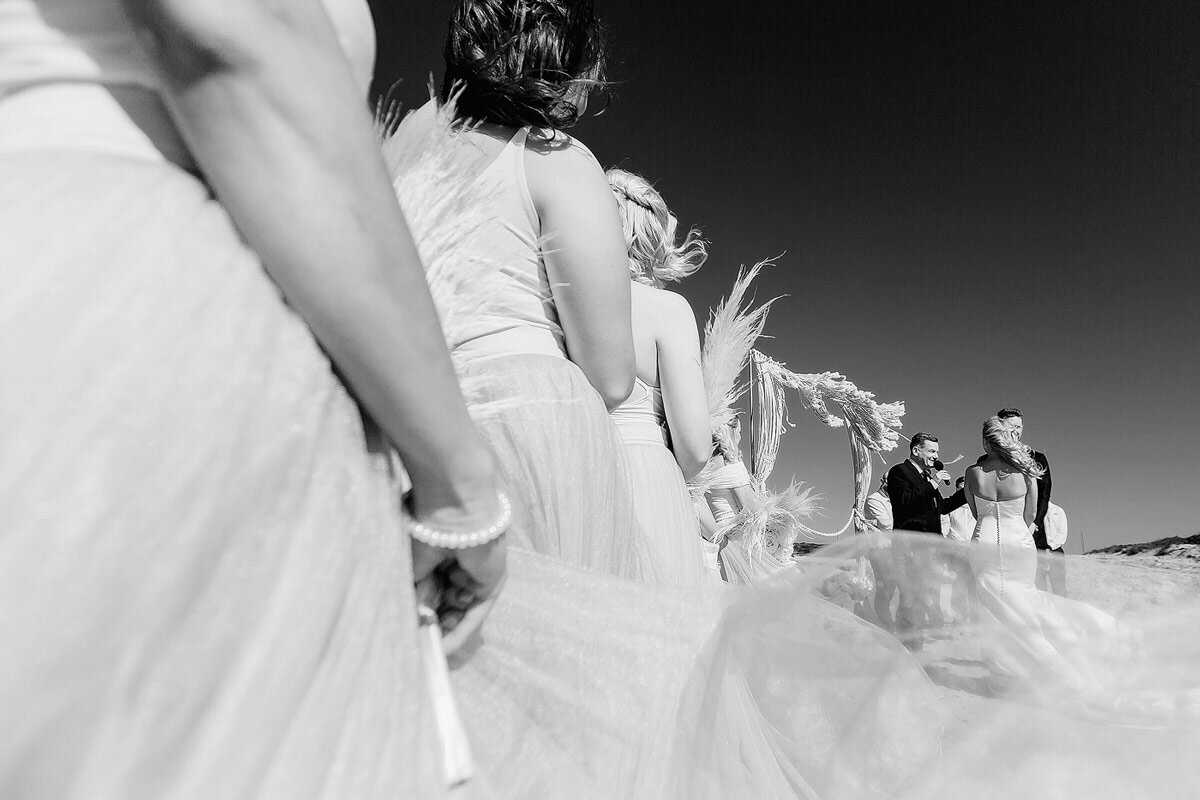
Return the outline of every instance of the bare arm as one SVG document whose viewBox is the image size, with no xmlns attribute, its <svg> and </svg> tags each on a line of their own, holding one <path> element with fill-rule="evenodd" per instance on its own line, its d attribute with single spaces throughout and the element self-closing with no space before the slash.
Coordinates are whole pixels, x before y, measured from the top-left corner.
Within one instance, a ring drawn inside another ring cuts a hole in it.
<svg viewBox="0 0 1200 800">
<path fill-rule="evenodd" d="M 710 542 L 715 540 L 720 527 L 714 517 L 711 508 L 706 500 L 701 499 L 695 502 L 695 506 L 699 523 L 700 534 L 706 540 Z"/>
<path fill-rule="evenodd" d="M 541 219 L 544 258 L 569 358 L 581 368 L 610 411 L 620 405 L 631 393 L 636 368 L 631 317 L 631 291 L 624 238 L 614 199 L 600 165 L 580 147 L 568 146 L 527 153 L 526 163 L 531 195 Z"/>
<path fill-rule="evenodd" d="M 711 456 L 712 446 L 706 397 L 700 361 L 700 341 L 692 308 L 682 296 L 672 293 L 663 293 L 663 317 L 657 342 L 659 378 L 673 452 L 685 479 L 691 479 L 701 471 Z"/>
<path fill-rule="evenodd" d="M 978 513 L 976 503 L 976 496 L 979 486 L 979 469 L 973 466 L 966 471 L 964 488 L 966 500 L 969 507 L 974 518 L 978 520 Z"/>
<path fill-rule="evenodd" d="M 469 421 L 447 353 L 419 259 L 385 173 L 363 102 L 319 0 L 298 0 L 285 4 L 254 0 L 121 0 L 129 16 L 144 29 L 146 46 L 158 63 L 168 90 L 166 99 L 177 124 L 214 191 L 289 302 L 305 320 L 355 392 L 399 449 L 413 482 L 417 511 L 448 524 L 487 518 L 495 512 L 491 458 Z"/>
</svg>

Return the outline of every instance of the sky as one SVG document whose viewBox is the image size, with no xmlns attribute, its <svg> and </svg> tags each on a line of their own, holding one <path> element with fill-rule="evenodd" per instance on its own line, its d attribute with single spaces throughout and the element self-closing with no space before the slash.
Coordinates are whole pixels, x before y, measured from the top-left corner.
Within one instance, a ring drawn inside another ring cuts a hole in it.
<svg viewBox="0 0 1200 800">
<path fill-rule="evenodd" d="M 571 131 L 607 166 L 621 166 L 651 178 L 684 225 L 699 226 L 711 243 L 709 263 L 678 287 L 702 321 L 728 290 L 740 265 L 782 256 L 758 281 L 759 298 L 787 295 L 772 310 L 760 349 L 797 372 L 839 371 L 882 401 L 905 401 L 904 435 L 926 430 L 939 436 L 944 460 L 967 456 L 949 470 L 958 476 L 980 451 L 981 422 L 1004 405 L 1023 409 L 1026 442 L 1048 454 L 1054 498 L 1071 520 L 1067 552 L 1199 532 L 1195 509 L 1200 493 L 1200 358 L 1200 10 L 1191 0 L 1049 6 L 1034 2 L 870 3 L 596 3 L 608 27 L 611 89 L 603 114 L 586 118 Z M 441 74 L 441 48 L 453 0 L 403 4 L 373 1 L 379 40 L 376 92 L 402 80 L 394 95 L 413 108 L 423 102 L 429 73 Z M 796 402 L 771 483 L 780 488 L 794 476 L 822 493 L 827 514 L 814 527 L 836 531 L 847 517 L 853 493 L 845 432 L 823 427 Z M 886 463 L 908 456 L 904 441 Z"/>
</svg>

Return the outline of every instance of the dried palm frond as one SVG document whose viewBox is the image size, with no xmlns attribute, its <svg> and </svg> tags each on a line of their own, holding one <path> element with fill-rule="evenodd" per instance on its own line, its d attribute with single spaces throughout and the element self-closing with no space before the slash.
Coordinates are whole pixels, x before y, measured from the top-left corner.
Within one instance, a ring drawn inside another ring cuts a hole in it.
<svg viewBox="0 0 1200 800">
<path fill-rule="evenodd" d="M 781 363 L 756 351 L 755 361 L 764 389 L 764 397 L 768 394 L 779 395 L 785 387 L 799 392 L 801 403 L 823 423 L 830 427 L 851 426 L 864 446 L 873 451 L 890 451 L 896 447 L 899 437 L 898 431 L 905 410 L 903 402 L 879 404 L 872 393 L 858 388 L 853 382 L 838 372 L 799 374 L 789 370 Z M 791 424 L 786 417 L 786 404 L 780 403 L 780 412 L 760 428 L 772 427 L 778 431 Z M 832 404 L 845 416 L 840 417 L 828 410 Z"/>
<path fill-rule="evenodd" d="M 804 531 L 814 536 L 829 537 L 840 535 L 853 524 L 856 529 L 862 529 L 862 512 L 871 479 L 870 452 L 888 451 L 896 447 L 904 409 L 902 401 L 883 405 L 876 402 L 872 393 L 860 389 L 851 381 L 838 373 L 797 374 L 786 369 L 783 364 L 755 350 L 754 355 L 762 412 L 754 466 L 757 480 L 763 484 L 773 467 L 781 436 L 791 423 L 787 416 L 785 389 L 795 389 L 800 395 L 801 403 L 823 423 L 831 427 L 847 427 L 850 442 L 854 483 L 854 502 L 849 519 L 837 533 L 823 533 L 801 525 Z M 840 417 L 830 411 L 830 406 L 836 407 L 845 417 Z"/>
<path fill-rule="evenodd" d="M 749 305 L 746 300 L 746 292 L 763 267 L 774 262 L 768 258 L 747 270 L 740 270 L 730 295 L 712 311 L 706 325 L 702 354 L 702 366 L 710 419 L 710 429 L 715 432 L 730 424 L 736 415 L 734 405 L 746 391 L 746 386 L 741 377 L 748 363 L 750 352 L 761 335 L 769 308 L 778 298 L 774 298 L 756 307 Z"/>
<path fill-rule="evenodd" d="M 791 560 L 794 542 L 805 528 L 803 521 L 811 518 L 819 509 L 817 502 L 820 498 L 809 488 L 804 488 L 802 483 L 794 481 L 780 493 L 760 492 L 761 503 L 755 509 L 747 509 L 739 523 L 741 539 L 747 555 L 752 561 L 767 555 L 781 564 Z"/>
</svg>

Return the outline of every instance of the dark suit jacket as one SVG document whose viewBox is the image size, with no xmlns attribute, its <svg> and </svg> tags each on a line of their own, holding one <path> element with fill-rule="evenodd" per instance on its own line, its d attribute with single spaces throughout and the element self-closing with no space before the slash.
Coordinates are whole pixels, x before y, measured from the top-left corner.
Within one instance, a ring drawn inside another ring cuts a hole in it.
<svg viewBox="0 0 1200 800">
<path fill-rule="evenodd" d="M 895 529 L 941 534 L 940 515 L 949 513 L 966 503 L 964 490 L 958 490 L 949 497 L 944 499 L 939 490 L 912 464 L 910 459 L 891 467 L 887 476 L 888 495 L 892 505 Z"/>
<path fill-rule="evenodd" d="M 1044 475 L 1036 480 L 1038 495 L 1035 520 L 1037 528 L 1033 536 L 1037 549 L 1044 550 L 1050 549 L 1046 540 L 1045 519 L 1048 509 L 1052 487 L 1051 475 L 1047 458 L 1042 452 L 1033 451 L 1032 455 L 1036 463 L 1046 470 Z"/>
</svg>

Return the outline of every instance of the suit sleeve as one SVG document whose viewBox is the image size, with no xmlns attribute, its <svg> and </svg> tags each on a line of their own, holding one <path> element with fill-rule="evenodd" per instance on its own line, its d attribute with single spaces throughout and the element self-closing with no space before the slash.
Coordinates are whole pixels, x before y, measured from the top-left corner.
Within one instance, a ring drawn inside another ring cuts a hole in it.
<svg viewBox="0 0 1200 800">
<path fill-rule="evenodd" d="M 1046 538 L 1045 522 L 1048 511 L 1052 486 L 1051 474 L 1048 460 L 1044 454 L 1037 452 L 1034 460 L 1045 469 L 1045 475 L 1037 480 L 1038 494 L 1035 519 L 1038 529 L 1034 534 L 1035 542 L 1039 548 L 1049 547 Z"/>
<path fill-rule="evenodd" d="M 901 520 L 899 510 L 903 509 L 906 511 L 914 506 L 919 500 L 919 494 L 916 487 L 912 484 L 906 471 L 901 464 L 891 468 L 888 473 L 888 495 L 892 502 L 894 523 L 906 522 L 907 518 Z"/>
<path fill-rule="evenodd" d="M 950 497 L 943 497 L 938 493 L 939 510 L 941 514 L 948 514 L 966 504 L 965 489 L 958 489 Z"/>
</svg>

